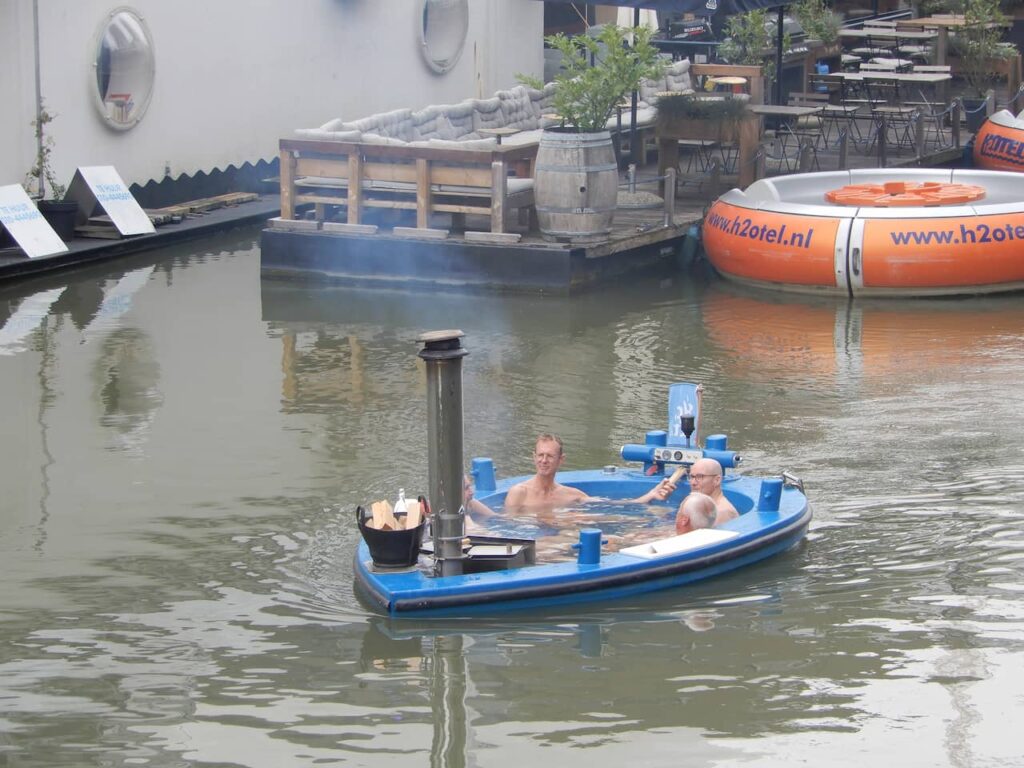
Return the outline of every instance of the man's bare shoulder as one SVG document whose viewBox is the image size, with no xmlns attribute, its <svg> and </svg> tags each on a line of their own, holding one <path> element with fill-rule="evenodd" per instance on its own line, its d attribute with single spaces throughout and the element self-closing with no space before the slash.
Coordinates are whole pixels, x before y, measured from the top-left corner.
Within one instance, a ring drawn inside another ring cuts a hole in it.
<svg viewBox="0 0 1024 768">
<path fill-rule="evenodd" d="M 554 494 L 556 503 L 562 504 L 581 503 L 593 500 L 590 496 L 581 490 L 572 486 L 558 485 Z"/>
<path fill-rule="evenodd" d="M 524 499 L 528 498 L 530 490 L 529 481 L 522 481 L 512 486 L 508 491 L 506 495 L 506 505 L 511 504 L 522 504 Z"/>
</svg>

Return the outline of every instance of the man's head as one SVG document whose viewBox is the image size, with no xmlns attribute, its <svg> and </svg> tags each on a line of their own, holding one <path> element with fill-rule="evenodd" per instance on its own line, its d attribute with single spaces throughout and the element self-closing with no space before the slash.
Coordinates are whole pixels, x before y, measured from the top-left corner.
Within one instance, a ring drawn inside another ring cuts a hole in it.
<svg viewBox="0 0 1024 768">
<path fill-rule="evenodd" d="M 678 535 L 702 528 L 709 528 L 713 526 L 717 515 L 715 501 L 709 496 L 700 492 L 693 492 L 684 499 L 676 518 L 676 531 Z"/>
<path fill-rule="evenodd" d="M 721 488 L 723 469 L 717 460 L 709 458 L 701 458 L 692 465 L 689 475 L 691 491 L 710 495 L 714 494 Z"/>
<path fill-rule="evenodd" d="M 468 474 L 464 474 L 464 504 L 468 504 L 473 499 L 475 490 L 472 480 Z"/>
<path fill-rule="evenodd" d="M 540 434 L 535 442 L 534 461 L 538 476 L 553 476 L 561 465 L 564 458 L 562 440 L 558 437 L 548 433 Z"/>
</svg>

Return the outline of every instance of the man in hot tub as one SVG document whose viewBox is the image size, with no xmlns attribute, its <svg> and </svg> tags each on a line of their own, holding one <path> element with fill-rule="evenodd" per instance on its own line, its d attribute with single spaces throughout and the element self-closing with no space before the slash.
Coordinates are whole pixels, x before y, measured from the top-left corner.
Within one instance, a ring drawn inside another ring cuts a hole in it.
<svg viewBox="0 0 1024 768">
<path fill-rule="evenodd" d="M 722 490 L 723 468 L 717 460 L 710 458 L 702 458 L 695 462 L 690 469 L 689 478 L 691 493 L 702 493 L 710 497 L 715 503 L 717 514 L 716 525 L 720 525 L 739 516 L 735 507 L 725 496 Z M 675 486 L 669 485 L 669 493 L 675 490 Z M 682 512 L 682 502 L 679 508 Z"/>
<path fill-rule="evenodd" d="M 559 437 L 545 432 L 537 437 L 533 457 L 536 473 L 533 477 L 514 486 L 508 491 L 505 501 L 505 509 L 526 508 L 552 509 L 571 506 L 593 501 L 604 500 L 592 497 L 579 489 L 560 484 L 556 480 L 556 474 L 565 459 L 562 441 Z M 631 503 L 649 503 L 656 500 L 664 500 L 670 495 L 672 487 L 667 478 L 645 494 L 635 499 L 625 500 Z"/>
</svg>

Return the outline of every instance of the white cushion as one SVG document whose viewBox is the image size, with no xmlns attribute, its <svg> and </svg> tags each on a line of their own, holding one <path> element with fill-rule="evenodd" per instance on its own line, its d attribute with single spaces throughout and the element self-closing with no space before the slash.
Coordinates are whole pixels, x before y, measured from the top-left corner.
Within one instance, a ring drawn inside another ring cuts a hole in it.
<svg viewBox="0 0 1024 768">
<path fill-rule="evenodd" d="M 396 138 L 373 133 L 363 133 L 361 141 L 366 144 L 404 146 L 409 142 Z"/>
<path fill-rule="evenodd" d="M 436 148 L 463 149 L 493 149 L 498 145 L 494 138 L 488 139 L 466 140 L 454 140 L 432 139 L 427 142 L 428 146 Z"/>
<path fill-rule="evenodd" d="M 696 530 L 677 536 L 627 548 L 621 549 L 619 553 L 645 559 L 650 559 L 689 551 L 703 547 L 721 543 L 740 535 L 735 531 L 712 528 Z"/>
<path fill-rule="evenodd" d="M 313 129 L 296 129 L 295 133 L 299 138 L 311 140 L 342 141 L 347 141 L 352 142 L 359 141 L 362 135 L 360 131 L 331 131 L 318 128 Z"/>
</svg>

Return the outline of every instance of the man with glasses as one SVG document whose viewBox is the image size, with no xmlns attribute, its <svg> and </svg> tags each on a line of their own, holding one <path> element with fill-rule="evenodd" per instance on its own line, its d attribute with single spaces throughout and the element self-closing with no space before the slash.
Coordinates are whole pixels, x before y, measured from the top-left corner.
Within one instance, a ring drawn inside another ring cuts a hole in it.
<svg viewBox="0 0 1024 768">
<path fill-rule="evenodd" d="M 550 509 L 575 505 L 595 501 L 609 501 L 590 496 L 579 489 L 560 484 L 556 480 L 556 474 L 565 459 L 562 441 L 559 437 L 546 433 L 540 435 L 536 441 L 533 459 L 536 470 L 535 476 L 512 487 L 508 492 L 505 502 L 505 509 L 518 508 L 543 508 Z M 650 491 L 636 499 L 625 500 L 631 503 L 648 503 L 652 501 L 665 499 L 671 494 L 671 485 L 666 477 Z"/>
<path fill-rule="evenodd" d="M 691 493 L 704 493 L 714 501 L 717 511 L 716 526 L 740 516 L 735 507 L 725 496 L 722 490 L 723 469 L 720 463 L 714 459 L 708 458 L 701 458 L 692 465 L 689 476 Z M 678 511 L 682 512 L 682 503 Z"/>
</svg>

